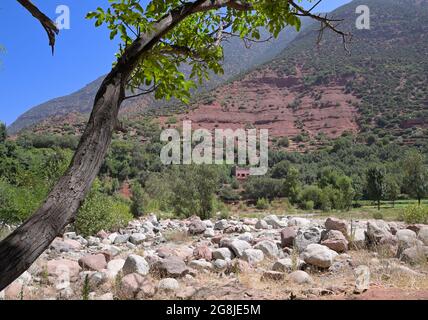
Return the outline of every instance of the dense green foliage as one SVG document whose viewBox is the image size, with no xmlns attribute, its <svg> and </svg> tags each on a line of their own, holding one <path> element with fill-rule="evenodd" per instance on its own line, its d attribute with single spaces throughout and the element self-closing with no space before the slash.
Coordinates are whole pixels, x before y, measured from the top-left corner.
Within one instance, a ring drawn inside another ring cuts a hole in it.
<svg viewBox="0 0 428 320">
<path fill-rule="evenodd" d="M 99 183 L 96 182 L 78 213 L 75 224 L 76 230 L 81 234 L 85 236 L 92 235 L 102 230 L 117 230 L 121 227 L 126 226 L 133 217 L 129 208 L 129 203 L 118 197 L 111 197 L 101 192 Z"/>
<path fill-rule="evenodd" d="M 402 220 L 403 220 L 408 223 L 420 223 L 424 224 L 428 223 L 428 207 L 426 206 L 416 205 L 412 205 L 405 209 L 401 216 Z"/>
<path fill-rule="evenodd" d="M 425 164 L 426 161 L 423 155 L 414 151 L 410 151 L 403 161 L 404 179 L 404 188 L 409 195 L 416 198 L 420 204 L 422 198 L 428 195 L 428 170 Z"/>
<path fill-rule="evenodd" d="M 234 177 L 233 166 L 165 166 L 160 162 L 159 154 L 163 144 L 159 140 L 160 128 L 154 121 L 124 121 L 129 131 L 136 132 L 134 136 L 116 134 L 99 176 L 99 182 L 79 214 L 77 226 L 84 233 L 96 232 L 100 229 L 117 228 L 132 216 L 139 216 L 152 212 L 165 212 L 184 217 L 196 215 L 206 219 L 216 212 L 227 213 L 226 203 L 246 200 L 259 208 L 267 208 L 270 201 L 279 198 L 287 198 L 289 203 L 306 210 L 348 210 L 360 200 L 391 200 L 417 198 L 416 190 L 422 190 L 427 181 L 423 174 L 427 169 L 426 148 L 417 149 L 376 142 L 372 144 L 357 143 L 354 136 L 346 135 L 333 142 L 329 147 L 308 153 L 294 153 L 274 149 L 270 151 L 268 175 L 260 177 L 250 177 L 245 183 L 239 183 Z M 27 134 L 16 141 L 6 141 L 0 144 L 0 218 L 3 222 L 19 223 L 35 210 L 43 200 L 52 185 L 65 170 L 71 158 L 72 150 L 55 147 L 43 148 L 22 142 L 28 139 L 34 142 L 38 139 Z M 131 198 L 125 201 L 121 190 L 123 185 L 131 184 Z M 139 138 L 144 136 L 144 144 Z"/>
</svg>

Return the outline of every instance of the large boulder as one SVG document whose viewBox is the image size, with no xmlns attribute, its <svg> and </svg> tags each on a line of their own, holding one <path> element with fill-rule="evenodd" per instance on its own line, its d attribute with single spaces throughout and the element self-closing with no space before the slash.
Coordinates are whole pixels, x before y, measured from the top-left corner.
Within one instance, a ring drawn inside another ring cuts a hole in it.
<svg viewBox="0 0 428 320">
<path fill-rule="evenodd" d="M 60 276 L 58 275 L 62 274 L 64 269 L 67 269 L 69 273 L 71 279 L 75 278 L 75 280 L 78 276 L 81 270 L 81 268 L 77 262 L 75 261 L 70 260 L 66 259 L 58 259 L 56 260 L 51 260 L 47 261 L 45 271 L 46 271 L 48 276 L 55 277 Z"/>
<path fill-rule="evenodd" d="M 124 275 L 130 274 L 132 273 L 136 273 L 144 276 L 148 274 L 150 268 L 148 262 L 142 257 L 138 255 L 132 254 L 127 257 L 127 258 L 123 266 L 122 271 Z"/>
<path fill-rule="evenodd" d="M 229 248 L 225 247 L 223 248 L 219 248 L 212 251 L 212 257 L 214 260 L 218 259 L 225 260 L 229 260 L 233 259 L 234 255 L 232 251 Z"/>
<path fill-rule="evenodd" d="M 349 237 L 349 247 L 351 247 L 357 249 L 362 249 L 366 247 L 366 229 L 356 227 L 351 230 Z"/>
<path fill-rule="evenodd" d="M 287 227 L 283 229 L 280 234 L 281 238 L 281 247 L 283 248 L 287 247 L 292 248 L 294 245 L 294 241 L 297 235 L 297 230 L 296 232 L 295 228 L 289 227 Z"/>
<path fill-rule="evenodd" d="M 122 298 L 129 299 L 134 299 L 138 297 L 146 297 L 144 298 L 150 297 L 154 295 L 156 291 L 156 289 L 152 281 L 141 275 L 136 273 L 132 273 L 125 276 L 121 279 L 120 286 L 120 293 Z"/>
<path fill-rule="evenodd" d="M 106 258 L 104 254 L 96 254 L 92 255 L 87 255 L 79 259 L 78 264 L 85 270 L 96 271 L 100 271 L 106 268 L 107 267 L 107 263 Z"/>
<path fill-rule="evenodd" d="M 115 279 L 116 277 L 122 269 L 125 263 L 125 260 L 123 259 L 115 259 L 110 261 L 109 261 L 107 265 L 107 277 L 111 279 Z"/>
<path fill-rule="evenodd" d="M 294 244 L 297 249 L 299 252 L 303 252 L 309 244 L 319 244 L 321 239 L 321 231 L 319 228 L 315 227 L 311 227 L 311 228 L 304 230 L 299 230 L 295 239 Z"/>
<path fill-rule="evenodd" d="M 204 259 L 208 261 L 211 261 L 212 259 L 212 251 L 208 246 L 204 245 L 200 245 L 193 250 L 193 256 L 197 259 Z"/>
<path fill-rule="evenodd" d="M 428 257 L 428 246 L 416 246 L 404 250 L 401 254 L 401 260 L 410 264 L 426 264 Z"/>
<path fill-rule="evenodd" d="M 364 265 L 359 265 L 354 271 L 356 279 L 354 292 L 357 293 L 362 293 L 370 288 L 370 268 Z"/>
<path fill-rule="evenodd" d="M 334 230 L 340 231 L 344 236 L 347 236 L 348 234 L 348 225 L 346 221 L 335 218 L 327 218 L 327 220 L 325 222 L 325 226 L 327 231 Z"/>
<path fill-rule="evenodd" d="M 229 225 L 228 221 L 226 219 L 222 219 L 222 220 L 217 221 L 214 226 L 214 229 L 217 230 L 222 230 L 226 229 Z"/>
<path fill-rule="evenodd" d="M 213 238 L 215 236 L 215 232 L 213 228 L 207 228 L 203 234 L 204 237 L 207 238 Z"/>
<path fill-rule="evenodd" d="M 425 244 L 423 245 L 428 246 L 428 226 L 423 226 L 419 231 L 418 236 L 419 240 L 420 240 Z"/>
<path fill-rule="evenodd" d="M 237 240 L 232 240 L 228 245 L 228 246 L 238 258 L 241 258 L 243 255 L 244 251 L 251 248 L 251 245 L 247 242 L 242 240 L 236 239 Z"/>
<path fill-rule="evenodd" d="M 308 284 L 313 282 L 313 281 L 310 275 L 304 271 L 300 270 L 298 270 L 289 274 L 288 279 L 292 282 L 296 283 L 297 284 Z"/>
<path fill-rule="evenodd" d="M 189 267 L 196 270 L 212 270 L 213 268 L 213 267 L 212 263 L 207 261 L 203 259 L 198 259 L 200 260 L 193 260 L 189 263 Z"/>
<path fill-rule="evenodd" d="M 384 221 L 382 220 L 371 220 L 367 222 L 367 229 L 366 233 L 367 239 L 370 244 L 375 244 L 379 243 L 382 238 L 392 236 L 389 225 Z"/>
<path fill-rule="evenodd" d="M 189 234 L 194 235 L 196 235 L 203 234 L 207 228 L 204 222 L 200 220 L 196 219 L 194 219 L 190 224 L 188 228 L 188 230 Z"/>
<path fill-rule="evenodd" d="M 67 238 L 68 239 L 63 240 L 60 238 L 56 238 L 52 243 L 50 246 L 50 249 L 58 253 L 73 251 L 77 251 L 81 249 L 81 245 L 78 241 Z"/>
<path fill-rule="evenodd" d="M 304 261 L 297 257 L 294 259 L 287 257 L 288 258 L 284 258 L 277 261 L 273 264 L 272 269 L 273 271 L 284 272 L 291 272 L 291 271 L 300 269 L 304 264 Z"/>
<path fill-rule="evenodd" d="M 275 215 L 270 215 L 263 218 L 263 219 L 268 225 L 272 226 L 272 228 L 276 229 L 283 228 L 286 226 L 285 222 L 283 222 Z"/>
<path fill-rule="evenodd" d="M 336 252 L 323 245 L 317 244 L 309 244 L 306 248 L 302 254 L 302 259 L 308 264 L 321 268 L 329 268 L 332 264 L 334 260 L 338 255 Z"/>
<path fill-rule="evenodd" d="M 138 245 L 142 243 L 146 240 L 146 235 L 143 233 L 133 233 L 129 238 L 129 242 L 130 242 L 135 245 Z"/>
<path fill-rule="evenodd" d="M 413 247 L 417 245 L 421 245 L 423 243 L 417 239 L 417 236 L 415 232 L 411 230 L 407 229 L 397 230 L 396 236 L 398 241 L 398 256 L 405 250 L 409 248 Z"/>
<path fill-rule="evenodd" d="M 248 249 L 246 250 L 245 250 L 242 256 L 242 258 L 243 260 L 248 262 L 250 265 L 254 265 L 262 261 L 263 261 L 264 257 L 263 251 L 258 249 Z"/>
<path fill-rule="evenodd" d="M 269 224 L 264 220 L 259 219 L 256 224 L 255 227 L 255 228 L 260 230 L 263 229 L 269 229 Z"/>
<path fill-rule="evenodd" d="M 275 258 L 279 256 L 279 251 L 278 247 L 275 242 L 267 240 L 263 240 L 255 245 L 254 248 L 257 249 L 261 250 L 264 254 L 266 256 L 269 258 Z"/>
<path fill-rule="evenodd" d="M 113 243 L 117 245 L 120 244 L 126 244 L 128 241 L 130 237 L 130 235 L 128 234 L 120 234 L 116 236 Z"/>
<path fill-rule="evenodd" d="M 151 271 L 156 275 L 162 278 L 170 277 L 175 278 L 180 278 L 185 276 L 189 271 L 185 264 L 183 260 L 177 257 L 171 256 L 160 260 L 154 263 Z"/>
<path fill-rule="evenodd" d="M 337 251 L 335 252 L 341 253 L 346 252 L 348 249 L 348 242 L 347 240 L 341 231 L 335 230 L 331 230 L 327 232 L 325 237 L 321 244 L 326 246 L 332 250 Z"/>
<path fill-rule="evenodd" d="M 162 292 L 175 292 L 179 290 L 180 286 L 177 280 L 173 278 L 164 278 L 166 279 L 161 279 L 158 284 L 158 290 Z"/>
<path fill-rule="evenodd" d="M 229 266 L 229 262 L 225 260 L 221 259 L 218 259 L 213 262 L 213 268 L 218 272 L 222 272 L 226 271 Z"/>
</svg>

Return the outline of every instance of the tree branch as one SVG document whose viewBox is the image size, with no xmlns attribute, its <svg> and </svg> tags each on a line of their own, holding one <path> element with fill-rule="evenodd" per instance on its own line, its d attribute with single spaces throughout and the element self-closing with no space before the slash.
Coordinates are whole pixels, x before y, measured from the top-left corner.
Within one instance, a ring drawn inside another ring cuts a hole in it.
<svg viewBox="0 0 428 320">
<path fill-rule="evenodd" d="M 52 54 L 54 54 L 54 48 L 55 44 L 56 36 L 59 32 L 59 30 L 54 22 L 49 18 L 42 12 L 29 0 L 17 0 L 20 4 L 32 14 L 41 24 L 45 30 L 48 36 L 49 40 L 49 45 L 51 46 L 52 50 Z"/>
</svg>

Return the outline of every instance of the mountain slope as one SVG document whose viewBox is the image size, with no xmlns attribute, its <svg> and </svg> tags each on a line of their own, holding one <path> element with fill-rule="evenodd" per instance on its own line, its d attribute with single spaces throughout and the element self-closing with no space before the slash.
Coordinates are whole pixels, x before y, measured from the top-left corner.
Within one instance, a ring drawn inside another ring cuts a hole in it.
<svg viewBox="0 0 428 320">
<path fill-rule="evenodd" d="M 268 42 L 260 43 L 254 43 L 249 50 L 240 39 L 235 37 L 228 40 L 224 46 L 225 57 L 224 66 L 225 73 L 221 76 L 217 76 L 213 75 L 209 82 L 197 90 L 202 91 L 208 90 L 232 77 L 248 70 L 255 66 L 270 60 L 279 54 L 294 38 L 298 34 L 295 30 L 290 28 L 280 34 L 278 38 Z M 91 111 L 95 95 L 104 77 L 104 75 L 79 90 L 69 95 L 51 100 L 32 108 L 20 116 L 8 129 L 10 133 L 14 134 L 23 129 L 38 123 L 50 117 L 55 117 L 64 116 L 72 113 L 76 114 L 86 114 Z M 148 106 L 155 107 L 166 104 L 162 101 L 155 101 L 152 95 L 140 97 L 124 104 L 123 108 L 123 112 L 138 112 Z M 261 38 L 268 38 L 266 34 Z M 172 102 L 167 105 L 171 105 L 177 102 Z"/>
<path fill-rule="evenodd" d="M 209 95 L 198 101 L 191 112 L 181 116 L 194 121 L 196 127 L 221 128 L 233 128 L 244 125 L 268 128 L 273 136 L 295 136 L 301 134 L 314 137 L 324 134 L 335 138 L 347 130 L 364 134 L 373 134 L 390 141 L 396 140 L 400 143 L 413 144 L 424 143 L 428 134 L 428 0 L 357 0 L 336 10 L 333 15 L 344 20 L 340 28 L 353 34 L 353 40 L 349 45 L 350 55 L 345 51 L 341 37 L 331 32 L 326 32 L 320 46 L 316 46 L 319 25 L 315 24 L 307 28 L 287 47 L 279 57 L 229 83 L 219 87 Z M 361 4 L 368 5 L 371 11 L 371 30 L 357 30 L 355 26 L 355 8 Z"/>
</svg>

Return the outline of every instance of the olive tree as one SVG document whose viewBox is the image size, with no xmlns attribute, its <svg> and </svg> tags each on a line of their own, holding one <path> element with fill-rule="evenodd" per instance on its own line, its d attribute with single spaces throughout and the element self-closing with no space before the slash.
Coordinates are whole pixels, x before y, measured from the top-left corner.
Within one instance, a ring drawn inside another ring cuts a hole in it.
<svg viewBox="0 0 428 320">
<path fill-rule="evenodd" d="M 222 70 L 221 64 L 223 56 L 222 42 L 228 37 L 237 36 L 245 40 L 259 39 L 261 28 L 265 28 L 271 35 L 276 36 L 287 26 L 300 27 L 300 17 L 306 16 L 321 22 L 323 30 L 330 29 L 338 33 L 345 39 L 346 35 L 336 29 L 335 22 L 324 16 L 316 15 L 305 9 L 298 2 L 286 0 L 151 0 L 144 9 L 138 0 L 112 0 L 107 10 L 99 8 L 87 16 L 96 20 L 96 26 L 106 24 L 111 31 L 110 38 L 120 37 L 121 43 L 115 64 L 103 81 L 95 97 L 92 112 L 69 168 L 52 189 L 44 203 L 31 217 L 0 243 L 0 291 L 4 288 L 28 268 L 66 226 L 75 220 L 76 214 L 99 171 L 112 139 L 112 135 L 119 124 L 118 115 L 121 104 L 127 99 L 152 92 L 157 99 L 176 97 L 183 100 L 189 99 L 189 90 L 199 82 L 208 77 L 210 71 L 221 74 Z M 40 11 L 30 5 L 31 1 L 17 0 L 22 4 L 40 21 L 48 34 L 51 46 L 57 30 L 50 25 Z M 178 67 L 185 62 L 191 69 L 189 77 L 185 76 Z M 130 90 L 135 92 L 129 96 L 125 95 Z"/>
</svg>

